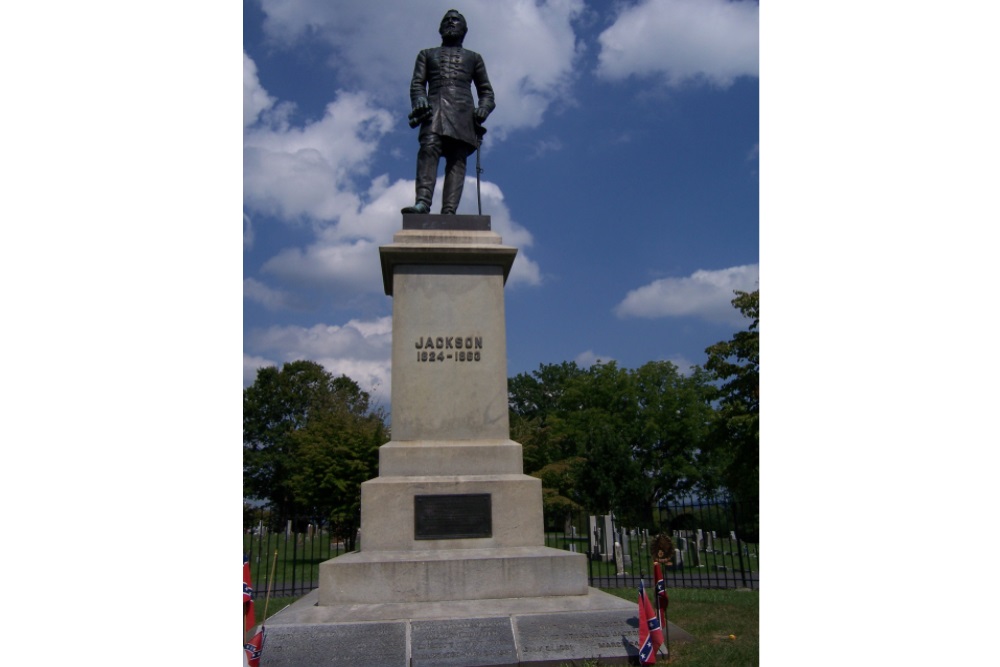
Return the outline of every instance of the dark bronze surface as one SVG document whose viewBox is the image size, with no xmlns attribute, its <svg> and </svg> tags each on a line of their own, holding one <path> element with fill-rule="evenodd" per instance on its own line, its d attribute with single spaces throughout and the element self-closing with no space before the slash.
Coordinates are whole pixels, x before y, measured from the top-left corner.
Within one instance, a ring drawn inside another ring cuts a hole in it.
<svg viewBox="0 0 1000 667">
<path fill-rule="evenodd" d="M 479 538 L 492 537 L 491 494 L 441 494 L 439 495 L 418 495 L 414 497 L 415 540 L 444 539 Z"/>
<path fill-rule="evenodd" d="M 420 127 L 416 175 L 416 200 L 414 205 L 402 209 L 403 214 L 429 214 L 440 158 L 446 160 L 441 214 L 455 214 L 461 197 L 465 177 L 467 157 L 477 150 L 485 129 L 482 124 L 495 107 L 494 93 L 481 54 L 461 47 L 468 28 L 464 17 L 457 11 L 449 10 L 440 23 L 441 46 L 422 50 L 417 56 L 410 87 L 411 111 L 407 119 L 411 127 Z M 471 89 L 474 85 L 479 103 L 474 102 Z"/>
</svg>

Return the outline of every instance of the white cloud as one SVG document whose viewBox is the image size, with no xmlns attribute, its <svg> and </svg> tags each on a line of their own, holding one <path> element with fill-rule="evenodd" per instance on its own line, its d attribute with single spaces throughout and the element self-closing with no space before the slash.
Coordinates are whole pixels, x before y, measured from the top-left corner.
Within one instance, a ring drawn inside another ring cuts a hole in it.
<svg viewBox="0 0 1000 667">
<path fill-rule="evenodd" d="M 637 5 L 624 7 L 614 24 L 599 36 L 601 49 L 597 71 L 599 76 L 614 80 L 626 78 L 631 75 L 662 75 L 669 85 L 678 85 L 687 80 L 702 78 L 718 86 L 727 87 L 739 76 L 758 76 L 758 26 L 759 4 L 754 0 L 646 0 Z"/>
<path fill-rule="evenodd" d="M 244 250 L 248 250 L 252 248 L 254 239 L 254 232 L 251 218 L 244 211 L 243 216 L 243 242 Z"/>
<path fill-rule="evenodd" d="M 333 221 L 346 212 L 356 210 L 359 204 L 354 179 L 366 175 L 379 139 L 392 128 L 392 120 L 389 113 L 372 105 L 366 95 L 340 92 L 327 107 L 323 118 L 299 128 L 277 123 L 246 131 L 244 138 L 244 206 L 289 220 L 304 218 L 320 221 Z"/>
<path fill-rule="evenodd" d="M 261 270 L 281 281 L 322 287 L 341 296 L 383 293 L 378 246 L 390 243 L 400 224 L 400 209 L 413 203 L 415 193 L 413 180 L 399 180 L 388 186 L 388 177 L 380 176 L 374 180 L 364 199 L 369 202 L 356 209 L 344 211 L 337 224 L 328 226 L 318 231 L 314 242 L 304 248 L 286 248 L 266 262 Z M 517 246 L 518 253 L 507 282 L 508 286 L 541 285 L 541 272 L 536 262 L 524 251 L 534 243 L 531 233 L 512 219 L 501 190 L 496 184 L 484 181 L 481 185 L 484 213 L 491 216 L 492 229 L 501 235 L 504 244 Z M 458 214 L 474 214 L 478 212 L 474 178 L 467 178 Z M 443 178 L 439 177 L 431 210 L 439 211 Z"/>
<path fill-rule="evenodd" d="M 509 210 L 505 203 L 503 192 L 496 184 L 489 182 L 482 182 L 481 187 L 484 214 L 491 216 L 491 229 L 500 235 L 504 244 L 517 247 L 518 252 L 508 278 L 507 287 L 515 287 L 521 285 L 536 286 L 541 284 L 541 272 L 537 263 L 529 257 L 526 249 L 533 245 L 533 237 L 531 233 L 512 218 Z M 464 194 L 457 213 L 477 214 L 478 208 L 475 193 L 475 178 L 467 178 Z M 440 185 L 435 192 L 440 191 Z"/>
<path fill-rule="evenodd" d="M 251 350 L 275 352 L 282 360 L 311 359 L 322 357 L 337 357 L 347 355 L 369 359 L 388 358 L 391 347 L 391 317 L 387 316 L 368 322 L 352 320 L 342 326 L 318 324 L 308 328 L 297 326 L 275 326 L 252 332 L 249 338 Z"/>
<path fill-rule="evenodd" d="M 257 370 L 262 367 L 277 366 L 278 362 L 261 356 L 249 355 L 244 352 L 243 357 L 243 386 L 246 387 L 252 384 L 256 380 Z"/>
<path fill-rule="evenodd" d="M 276 100 L 269 95 L 260 84 L 255 63 L 244 52 L 243 57 L 244 68 L 243 79 L 243 127 L 247 128 L 255 123 L 262 112 L 272 107 Z"/>
<path fill-rule="evenodd" d="M 684 376 L 690 376 L 692 372 L 693 368 L 696 364 L 680 354 L 674 354 L 662 360 L 672 363 L 677 367 L 680 374 Z"/>
<path fill-rule="evenodd" d="M 272 288 L 252 278 L 245 278 L 243 283 L 244 291 L 244 298 L 259 303 L 269 310 L 276 310 L 290 308 L 294 307 L 294 296 L 285 291 Z"/>
<path fill-rule="evenodd" d="M 609 355 L 599 355 L 588 349 L 588 350 L 577 355 L 573 360 L 580 368 L 588 368 L 598 363 L 608 363 L 616 360 Z"/>
<path fill-rule="evenodd" d="M 302 285 L 322 286 L 339 293 L 356 292 L 378 292 L 381 285 L 378 245 L 368 240 L 357 240 L 346 242 L 330 243 L 321 239 L 305 248 L 286 248 L 266 262 L 261 270 L 281 280 Z"/>
<path fill-rule="evenodd" d="M 263 365 L 275 365 L 300 359 L 308 359 L 320 364 L 335 375 L 345 374 L 352 378 L 366 391 L 372 393 L 376 400 L 387 406 L 391 384 L 391 317 L 387 316 L 367 321 L 353 319 L 343 325 L 317 324 L 311 327 L 290 326 L 276 326 L 250 332 L 244 345 L 257 354 L 276 358 L 278 362 L 267 362 L 265 357 L 244 355 L 244 383 L 247 384 L 247 367 L 256 363 Z"/>
<path fill-rule="evenodd" d="M 321 39 L 331 49 L 330 64 L 342 80 L 357 88 L 372 92 L 376 98 L 401 109 L 409 110 L 409 82 L 415 57 L 421 49 L 439 45 L 438 25 L 448 6 L 431 3 L 401 3 L 396 0 L 361 0 L 332 3 L 327 0 L 262 0 L 265 33 L 276 43 L 292 47 L 307 39 Z M 490 119 L 491 138 L 502 138 L 509 130 L 540 125 L 543 115 L 554 101 L 566 98 L 578 45 L 570 22 L 584 10 L 583 0 L 513 0 L 499 3 L 491 0 L 465 0 L 459 8 L 468 21 L 469 31 L 464 45 L 482 54 L 497 98 L 497 109 Z"/>
<path fill-rule="evenodd" d="M 759 277 L 759 265 L 753 264 L 712 271 L 700 270 L 685 278 L 664 278 L 629 292 L 624 300 L 613 309 L 619 317 L 642 317 L 646 318 L 691 316 L 722 323 L 744 324 L 744 318 L 731 304 L 734 290 L 751 291 L 757 289 Z"/>
</svg>

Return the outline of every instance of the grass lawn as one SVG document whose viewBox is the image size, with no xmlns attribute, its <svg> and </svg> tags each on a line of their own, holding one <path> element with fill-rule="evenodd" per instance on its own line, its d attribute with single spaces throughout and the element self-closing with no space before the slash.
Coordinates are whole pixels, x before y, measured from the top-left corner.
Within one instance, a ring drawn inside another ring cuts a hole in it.
<svg viewBox="0 0 1000 667">
<path fill-rule="evenodd" d="M 710 589 L 672 588 L 668 590 L 670 602 L 667 619 L 695 637 L 696 642 L 670 642 L 672 656 L 668 664 L 689 667 L 746 667 L 759 665 L 759 592 L 745 589 Z M 637 601 L 637 589 L 607 589 L 606 592 L 631 601 Z"/>
<path fill-rule="evenodd" d="M 290 596 L 286 597 L 272 597 L 267 603 L 267 617 L 272 616 L 286 607 L 300 599 L 303 596 Z M 264 620 L 265 602 L 263 595 L 259 600 L 255 601 L 255 612 L 256 620 L 258 624 Z"/>
<path fill-rule="evenodd" d="M 695 642 L 670 642 L 672 656 L 667 664 L 660 657 L 658 664 L 679 665 L 685 667 L 751 667 L 759 664 L 759 591 L 746 590 L 689 589 L 672 588 L 668 591 L 670 598 L 668 619 L 697 638 Z M 267 615 L 271 616 L 298 599 L 298 597 L 271 598 L 267 606 Z M 637 589 L 608 589 L 607 592 L 633 602 L 637 602 Z M 259 600 L 256 610 L 258 623 L 264 617 L 263 600 Z M 585 667 L 600 667 L 601 663 L 594 661 Z"/>
</svg>

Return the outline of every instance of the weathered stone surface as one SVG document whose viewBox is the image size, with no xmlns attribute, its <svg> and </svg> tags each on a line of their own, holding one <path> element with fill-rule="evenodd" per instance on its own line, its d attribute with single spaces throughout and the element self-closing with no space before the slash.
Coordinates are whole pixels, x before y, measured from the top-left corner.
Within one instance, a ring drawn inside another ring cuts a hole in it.
<svg viewBox="0 0 1000 667">
<path fill-rule="evenodd" d="M 519 474 L 523 473 L 522 445 L 512 440 L 478 440 L 443 441 L 425 440 L 393 441 L 382 446 L 379 450 L 379 472 L 381 476 L 434 476 Z"/>
<path fill-rule="evenodd" d="M 386 293 L 393 295 L 393 365 L 392 408 L 394 441 L 433 440 L 507 440 L 509 435 L 506 388 L 506 337 L 503 287 L 517 250 L 500 244 L 501 237 L 493 232 L 431 229 L 398 232 L 393 244 L 379 248 Z M 456 225 L 466 216 L 451 216 Z"/>
<path fill-rule="evenodd" d="M 586 556 L 544 547 L 513 547 L 508 548 L 419 551 L 361 551 L 344 555 L 320 564 L 320 605 L 428 602 L 440 601 L 583 595 L 587 593 Z"/>
<path fill-rule="evenodd" d="M 413 621 L 411 629 L 411 653 L 412 667 L 476 667 L 480 666 L 515 667 L 519 664 L 510 617 L 482 618 L 424 621 Z"/>
<path fill-rule="evenodd" d="M 413 550 L 537 546 L 544 544 L 541 481 L 533 476 L 519 475 L 483 475 L 380 477 L 363 483 L 361 487 L 362 508 L 361 517 L 361 551 L 384 550 L 388 551 Z M 416 541 L 414 508 L 416 495 L 457 494 L 463 493 L 490 494 L 492 499 L 492 537 L 484 538 Z"/>
<path fill-rule="evenodd" d="M 397 665 L 401 655 L 413 655 L 414 664 L 465 666 L 521 664 L 536 667 L 561 667 L 565 665 L 583 665 L 587 659 L 600 657 L 602 665 L 626 664 L 630 656 L 637 656 L 638 624 L 636 603 L 590 588 L 585 595 L 537 597 L 419 603 L 317 605 L 318 590 L 268 619 L 268 638 L 264 653 L 263 667 L 319 667 L 329 665 Z M 693 640 L 689 634 L 670 623 L 669 638 L 671 643 Z M 372 637 L 378 638 L 379 646 L 371 646 Z"/>
<path fill-rule="evenodd" d="M 637 656 L 638 620 L 635 614 L 610 611 L 518 616 L 515 620 L 521 651 L 522 664 L 559 666 L 573 660 L 599 658 L 603 664 L 627 664 L 629 656 Z"/>
<path fill-rule="evenodd" d="M 406 621 L 391 622 L 308 625 L 270 625 L 266 627 L 265 644 L 261 656 L 261 667 L 357 667 L 362 664 L 368 667 L 409 667 L 407 660 Z"/>
</svg>

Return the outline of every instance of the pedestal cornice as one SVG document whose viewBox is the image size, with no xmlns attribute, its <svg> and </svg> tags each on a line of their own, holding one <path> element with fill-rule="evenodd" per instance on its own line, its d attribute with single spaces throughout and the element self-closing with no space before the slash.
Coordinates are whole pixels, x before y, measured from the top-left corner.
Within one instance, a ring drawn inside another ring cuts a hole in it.
<svg viewBox="0 0 1000 667">
<path fill-rule="evenodd" d="M 399 265 L 496 266 L 502 267 L 504 284 L 505 284 L 517 252 L 517 248 L 495 244 L 446 242 L 438 243 L 424 242 L 395 243 L 379 247 L 384 289 L 386 295 L 393 296 L 393 275 L 395 267 Z M 430 236 L 431 232 L 420 232 L 421 240 Z M 456 234 L 450 231 L 439 234 L 454 238 Z"/>
</svg>

